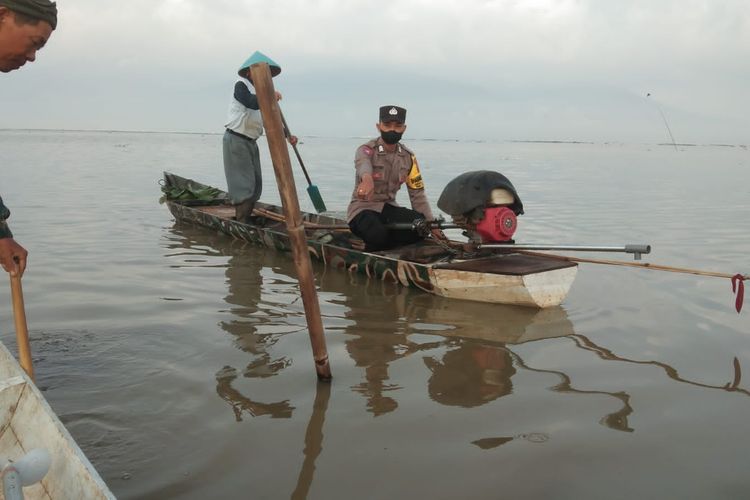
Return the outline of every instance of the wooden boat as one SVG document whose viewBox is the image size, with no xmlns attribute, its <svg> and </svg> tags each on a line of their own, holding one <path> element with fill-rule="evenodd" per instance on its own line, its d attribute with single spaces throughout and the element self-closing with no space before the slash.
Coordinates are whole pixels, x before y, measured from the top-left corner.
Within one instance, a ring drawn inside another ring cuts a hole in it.
<svg viewBox="0 0 750 500">
<path fill-rule="evenodd" d="M 576 275 L 577 263 L 535 255 L 487 250 L 468 255 L 453 251 L 450 247 L 429 240 L 387 251 L 365 252 L 361 240 L 341 228 L 346 226 L 345 220 L 325 215 L 302 213 L 311 258 L 332 267 L 420 289 L 430 293 L 449 298 L 544 308 L 559 305 L 567 295 Z M 235 208 L 228 203 L 226 193 L 189 179 L 165 172 L 163 188 L 165 195 L 164 200 L 176 220 L 199 225 L 257 244 L 283 251 L 291 250 L 281 207 L 257 202 L 252 225 L 234 220 Z M 211 199 L 199 200 L 190 195 L 211 193 Z"/>
<path fill-rule="evenodd" d="M 16 462 L 33 449 L 45 449 L 51 459 L 50 468 L 39 482 L 22 488 L 22 495 L 15 498 L 55 500 L 53 499 L 115 499 L 113 495 L 41 394 L 4 345 L 0 343 L 0 472 L 11 462 Z"/>
</svg>

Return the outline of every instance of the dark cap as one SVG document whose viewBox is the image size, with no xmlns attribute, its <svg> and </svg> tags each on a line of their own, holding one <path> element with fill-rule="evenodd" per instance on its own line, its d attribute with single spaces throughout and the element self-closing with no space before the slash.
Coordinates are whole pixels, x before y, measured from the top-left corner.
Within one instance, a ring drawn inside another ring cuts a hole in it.
<svg viewBox="0 0 750 500">
<path fill-rule="evenodd" d="M 0 6 L 5 7 L 12 11 L 29 17 L 33 19 L 44 21 L 50 24 L 53 30 L 57 25 L 57 10 L 55 2 L 47 0 L 0 0 Z"/>
<path fill-rule="evenodd" d="M 384 123 L 389 122 L 394 122 L 405 123 L 406 111 L 404 108 L 398 106 L 390 105 L 380 107 L 379 115 L 380 121 Z"/>
</svg>

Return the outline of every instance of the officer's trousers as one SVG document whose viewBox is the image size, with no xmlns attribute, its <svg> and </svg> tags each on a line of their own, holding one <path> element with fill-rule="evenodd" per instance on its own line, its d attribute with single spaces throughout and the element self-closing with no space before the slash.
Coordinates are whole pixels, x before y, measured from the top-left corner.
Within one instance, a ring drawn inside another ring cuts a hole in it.
<svg viewBox="0 0 750 500">
<path fill-rule="evenodd" d="M 373 210 L 365 210 L 356 215 L 349 224 L 352 233 L 365 240 L 365 251 L 376 251 L 389 249 L 417 242 L 423 238 L 412 229 L 391 229 L 386 226 L 391 223 L 411 223 L 417 219 L 423 219 L 424 215 L 417 211 L 401 207 L 385 204 L 383 210 L 379 213 Z"/>
</svg>

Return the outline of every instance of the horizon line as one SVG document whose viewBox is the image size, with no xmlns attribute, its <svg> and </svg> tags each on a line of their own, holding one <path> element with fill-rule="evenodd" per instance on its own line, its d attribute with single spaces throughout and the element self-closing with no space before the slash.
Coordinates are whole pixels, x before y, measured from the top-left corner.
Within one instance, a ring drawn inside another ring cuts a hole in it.
<svg viewBox="0 0 750 500">
<path fill-rule="evenodd" d="M 744 144 L 720 143 L 665 143 L 627 142 L 607 140 L 598 141 L 567 139 L 500 139 L 496 140 L 476 139 L 413 138 L 408 140 L 420 141 L 463 142 L 486 143 L 524 143 L 547 144 L 587 144 L 592 145 L 599 144 L 603 145 L 616 144 L 634 144 L 658 146 L 706 147 L 724 147 L 748 149 L 748 145 Z M 95 129 L 68 129 L 46 128 L 0 128 L 0 132 L 68 132 L 142 134 L 166 134 L 189 135 L 223 135 L 224 132 L 173 131 L 139 130 Z M 370 136 L 334 136 L 302 135 L 297 137 L 333 139 L 366 139 Z"/>
</svg>

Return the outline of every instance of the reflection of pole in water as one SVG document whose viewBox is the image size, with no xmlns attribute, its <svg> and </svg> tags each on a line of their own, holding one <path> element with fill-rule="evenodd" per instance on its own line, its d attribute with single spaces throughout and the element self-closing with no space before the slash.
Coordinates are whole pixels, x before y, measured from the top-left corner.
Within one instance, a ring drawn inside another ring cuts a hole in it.
<svg viewBox="0 0 750 500">
<path fill-rule="evenodd" d="M 577 347 L 595 354 L 603 360 L 617 361 L 639 365 L 650 365 L 662 368 L 669 378 L 679 382 L 703 388 L 719 389 L 728 392 L 739 393 L 750 397 L 750 390 L 740 387 L 742 372 L 739 360 L 734 356 L 733 361 L 733 368 L 734 374 L 731 382 L 721 385 L 711 385 L 685 379 L 679 375 L 676 369 L 665 363 L 657 361 L 643 361 L 630 359 L 618 356 L 608 349 L 598 346 L 585 336 L 578 334 L 567 335 Z M 535 372 L 555 374 L 561 378 L 562 382 L 553 387 L 552 390 L 565 393 L 584 394 L 600 394 L 612 396 L 620 400 L 624 404 L 618 411 L 605 415 L 600 422 L 608 428 L 621 431 L 630 432 L 635 430 L 629 426 L 628 417 L 635 411 L 630 404 L 630 395 L 624 391 L 614 392 L 575 389 L 569 376 L 561 371 L 533 368 L 527 365 L 519 355 L 509 349 L 508 350 L 518 367 Z M 484 438 L 471 442 L 482 449 L 491 449 L 505 444 L 519 437 L 524 437 L 528 439 L 528 435 L 510 437 L 506 436 Z"/>
<path fill-rule="evenodd" d="M 269 415 L 273 418 L 291 418 L 295 408 L 289 404 L 288 400 L 270 403 L 264 403 L 255 401 L 245 396 L 239 391 L 232 386 L 232 382 L 237 378 L 237 370 L 231 366 L 226 366 L 217 372 L 216 377 L 217 384 L 216 389 L 217 394 L 231 406 L 237 422 L 242 421 L 242 414 L 246 413 L 254 417 Z"/>
<path fill-rule="evenodd" d="M 723 390 L 729 392 L 735 392 L 750 396 L 750 391 L 739 386 L 741 379 L 741 366 L 738 359 L 734 356 L 732 364 L 734 373 L 732 382 L 722 385 L 711 385 L 688 380 L 680 376 L 676 369 L 665 363 L 657 361 L 643 361 L 630 359 L 618 356 L 608 349 L 598 346 L 585 336 L 579 334 L 575 334 L 570 336 L 577 346 L 583 349 L 596 353 L 601 359 L 618 361 L 635 364 L 648 365 L 656 366 L 662 368 L 669 378 L 679 382 L 699 387 Z"/>
<path fill-rule="evenodd" d="M 563 381 L 552 388 L 552 391 L 579 394 L 598 394 L 611 396 L 621 401 L 623 405 L 618 411 L 605 415 L 600 422 L 608 428 L 625 432 L 632 432 L 635 430 L 629 426 L 628 417 L 634 411 L 630 404 L 630 395 L 624 391 L 616 392 L 589 390 L 583 390 L 574 388 L 570 377 L 561 371 L 532 368 L 525 363 L 517 354 L 509 350 L 509 351 L 519 366 L 530 371 L 541 373 L 548 373 L 558 375 Z M 570 336 L 576 338 L 577 334 Z"/>
<path fill-rule="evenodd" d="M 322 451 L 323 433 L 323 426 L 330 396 L 331 386 L 330 382 L 318 380 L 316 394 L 313 406 L 313 410 L 308 425 L 305 436 L 304 461 L 298 479 L 296 488 L 291 496 L 291 500 L 303 499 L 307 498 L 311 484 L 313 480 L 315 468 L 315 461 Z"/>
<path fill-rule="evenodd" d="M 661 108 L 656 101 L 652 99 L 651 101 L 654 103 L 661 116 L 663 120 L 671 140 L 674 147 L 676 151 L 679 151 L 676 145 L 676 143 L 668 123 L 664 113 Z M 647 98 L 651 97 L 651 93 L 647 93 L 646 96 Z"/>
</svg>

